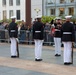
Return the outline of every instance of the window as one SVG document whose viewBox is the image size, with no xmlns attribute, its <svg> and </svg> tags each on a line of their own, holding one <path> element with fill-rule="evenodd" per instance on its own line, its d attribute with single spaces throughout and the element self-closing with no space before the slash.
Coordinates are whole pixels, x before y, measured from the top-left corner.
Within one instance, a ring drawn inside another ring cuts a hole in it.
<svg viewBox="0 0 76 75">
<path fill-rule="evenodd" d="M 3 19 L 6 19 L 6 10 L 3 10 Z"/>
<path fill-rule="evenodd" d="M 9 5 L 12 6 L 13 6 L 13 0 L 9 0 Z"/>
<path fill-rule="evenodd" d="M 20 20 L 20 10 L 17 10 L 16 12 L 17 20 Z"/>
<path fill-rule="evenodd" d="M 5 6 L 6 4 L 6 0 L 2 0 L 2 5 Z"/>
<path fill-rule="evenodd" d="M 74 15 L 74 9 L 75 8 L 71 7 L 67 10 L 69 10 L 69 15 Z"/>
<path fill-rule="evenodd" d="M 60 3 L 64 3 L 66 1 L 64 0 L 60 0 Z"/>
<path fill-rule="evenodd" d="M 64 14 L 64 10 L 66 9 L 62 8 L 59 8 L 60 13 L 59 16 L 65 15 Z"/>
<path fill-rule="evenodd" d="M 51 15 L 55 15 L 55 9 L 51 9 L 51 11 L 50 9 Z"/>
<path fill-rule="evenodd" d="M 13 10 L 10 10 L 9 13 L 9 19 L 12 15 L 13 17 Z"/>
<path fill-rule="evenodd" d="M 16 0 L 16 5 L 20 5 L 20 0 Z"/>
<path fill-rule="evenodd" d="M 70 0 L 71 3 L 75 1 L 74 0 Z"/>
<path fill-rule="evenodd" d="M 52 0 L 47 0 L 48 5 L 49 4 L 53 4 Z"/>
</svg>

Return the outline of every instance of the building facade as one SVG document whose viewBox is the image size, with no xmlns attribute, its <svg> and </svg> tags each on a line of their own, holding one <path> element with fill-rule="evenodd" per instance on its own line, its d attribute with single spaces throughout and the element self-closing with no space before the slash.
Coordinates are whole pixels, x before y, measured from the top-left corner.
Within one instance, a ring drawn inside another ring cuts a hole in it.
<svg viewBox="0 0 76 75">
<path fill-rule="evenodd" d="M 76 17 L 76 0 L 45 0 L 45 6 L 46 4 L 45 8 L 46 6 L 46 11 L 45 15 L 51 16 L 49 15 L 62 16 L 69 15 L 73 15 L 73 17 Z"/>
<path fill-rule="evenodd" d="M 36 15 L 42 15 L 53 16 L 51 15 L 58 16 L 73 15 L 75 18 L 76 16 L 76 0 L 31 0 L 31 18 L 33 18 L 34 19 Z M 7 19 L 5 18 L 10 19 L 11 16 L 15 15 L 18 21 L 19 20 L 24 20 L 25 22 L 26 18 L 26 0 L 0 0 L 0 20 Z"/>
<path fill-rule="evenodd" d="M 0 0 L 0 20 L 6 19 L 10 19 L 11 16 L 15 15 L 18 21 L 19 20 L 26 20 L 26 0 Z M 42 15 L 42 0 L 31 0 L 31 18 L 35 18 L 36 15 Z"/>
</svg>

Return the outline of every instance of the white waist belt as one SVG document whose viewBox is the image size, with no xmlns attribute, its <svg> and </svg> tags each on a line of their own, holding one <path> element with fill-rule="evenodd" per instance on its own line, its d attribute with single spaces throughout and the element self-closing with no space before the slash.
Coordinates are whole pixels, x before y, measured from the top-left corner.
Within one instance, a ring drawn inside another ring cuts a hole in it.
<svg viewBox="0 0 76 75">
<path fill-rule="evenodd" d="M 35 31 L 36 33 L 40 33 L 42 31 Z"/>
<path fill-rule="evenodd" d="M 55 29 L 55 31 L 59 31 L 61 30 Z"/>
<path fill-rule="evenodd" d="M 15 30 L 11 30 L 11 32 L 15 32 Z"/>
<path fill-rule="evenodd" d="M 73 34 L 70 32 L 63 32 L 63 34 Z"/>
</svg>

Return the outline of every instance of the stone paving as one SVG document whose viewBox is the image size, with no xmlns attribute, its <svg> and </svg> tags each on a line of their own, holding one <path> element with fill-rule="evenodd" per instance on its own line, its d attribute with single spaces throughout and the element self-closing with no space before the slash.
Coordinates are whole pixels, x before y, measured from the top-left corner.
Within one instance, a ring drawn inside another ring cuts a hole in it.
<svg viewBox="0 0 76 75">
<path fill-rule="evenodd" d="M 10 58 L 10 44 L 6 43 L 0 43 L 0 75 L 76 75 L 76 50 L 74 47 L 74 64 L 72 65 L 67 65 L 67 66 L 63 64 L 63 47 L 62 50 L 62 56 L 58 57 L 55 57 L 54 54 L 54 47 L 50 46 L 43 46 L 42 57 L 43 61 L 39 62 L 34 61 L 34 45 L 25 45 L 19 44 L 20 58 Z"/>
</svg>

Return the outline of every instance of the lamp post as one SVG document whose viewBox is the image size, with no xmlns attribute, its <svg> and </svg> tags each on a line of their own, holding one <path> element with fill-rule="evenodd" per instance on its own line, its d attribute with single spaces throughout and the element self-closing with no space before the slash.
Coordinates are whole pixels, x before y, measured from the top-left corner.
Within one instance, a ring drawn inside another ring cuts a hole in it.
<svg viewBox="0 0 76 75">
<path fill-rule="evenodd" d="M 26 17 L 25 15 L 26 19 L 26 22 L 28 26 L 31 26 L 31 0 L 27 0 L 24 2 L 26 2 L 25 6 L 26 4 L 25 8 L 26 6 Z"/>
<path fill-rule="evenodd" d="M 38 14 L 41 10 L 39 8 L 37 8 L 33 10 L 37 11 L 36 12 L 38 17 Z"/>
</svg>

